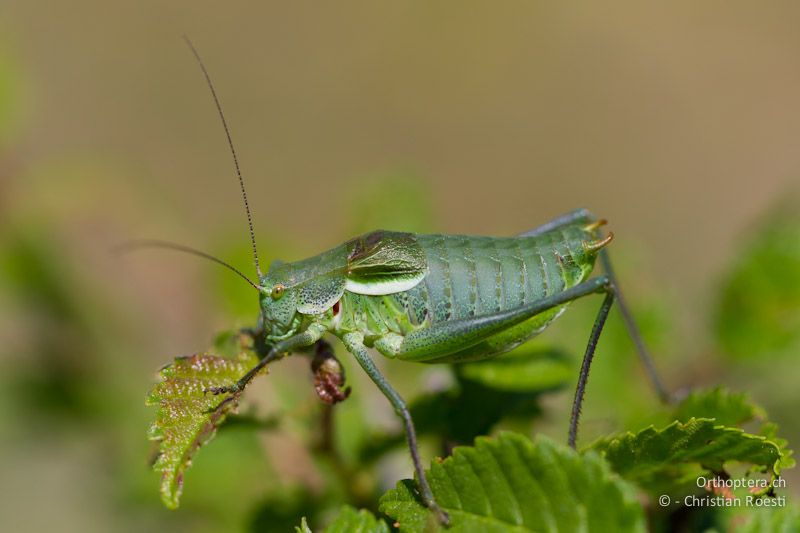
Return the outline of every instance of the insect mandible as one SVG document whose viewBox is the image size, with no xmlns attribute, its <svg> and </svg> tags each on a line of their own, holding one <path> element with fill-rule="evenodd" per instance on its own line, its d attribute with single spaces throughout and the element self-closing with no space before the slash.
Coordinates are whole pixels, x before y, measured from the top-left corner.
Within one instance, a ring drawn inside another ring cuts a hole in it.
<svg viewBox="0 0 800 533">
<path fill-rule="evenodd" d="M 581 406 L 596 345 L 615 299 L 652 384 L 662 402 L 669 399 L 618 286 L 606 249 L 614 234 L 603 232 L 604 221 L 582 208 L 518 236 L 498 237 L 451 235 L 426 235 L 378 230 L 354 238 L 314 257 L 294 262 L 274 262 L 265 274 L 260 269 L 250 207 L 230 132 L 209 74 L 194 46 L 186 39 L 207 81 L 226 134 L 246 211 L 257 278 L 256 282 L 222 260 L 188 247 L 153 240 L 143 244 L 172 248 L 208 258 L 234 271 L 258 290 L 260 314 L 257 326 L 249 331 L 261 360 L 237 382 L 207 392 L 240 394 L 266 365 L 294 351 L 314 349 L 324 357 L 317 363 L 315 386 L 321 398 L 332 404 L 348 396 L 324 336 L 330 334 L 338 338 L 388 400 L 402 420 L 422 500 L 446 524 L 449 516 L 437 505 L 421 464 L 413 421 L 406 403 L 372 361 L 370 347 L 387 358 L 424 363 L 458 363 L 495 357 L 522 344 L 544 330 L 572 301 L 596 293 L 604 296 L 589 336 L 576 386 L 569 427 L 568 444 L 575 448 Z M 597 261 L 603 264 L 603 274 L 591 277 Z"/>
</svg>

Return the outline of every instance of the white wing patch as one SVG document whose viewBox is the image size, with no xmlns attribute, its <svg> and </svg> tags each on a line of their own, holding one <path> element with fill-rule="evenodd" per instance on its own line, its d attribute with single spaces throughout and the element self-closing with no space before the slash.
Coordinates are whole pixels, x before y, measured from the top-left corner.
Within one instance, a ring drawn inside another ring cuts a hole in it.
<svg viewBox="0 0 800 533">
<path fill-rule="evenodd" d="M 383 295 L 392 294 L 409 290 L 413 288 L 421 282 L 425 278 L 425 273 L 423 272 L 416 275 L 400 277 L 389 277 L 385 280 L 374 279 L 367 282 L 350 279 L 346 279 L 345 290 L 352 293 L 364 295 Z"/>
</svg>

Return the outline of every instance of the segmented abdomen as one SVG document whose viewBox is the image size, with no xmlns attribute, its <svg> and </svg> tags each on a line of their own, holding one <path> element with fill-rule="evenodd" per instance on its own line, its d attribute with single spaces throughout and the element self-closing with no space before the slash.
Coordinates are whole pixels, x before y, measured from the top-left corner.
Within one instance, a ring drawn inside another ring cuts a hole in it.
<svg viewBox="0 0 800 533">
<path fill-rule="evenodd" d="M 420 284 L 397 297 L 399 304 L 405 308 L 412 324 L 434 323 L 491 314 L 515 308 L 559 292 L 584 280 L 591 271 L 592 266 L 582 249 L 581 238 L 586 234 L 576 234 L 575 228 L 566 228 L 534 237 L 501 238 L 443 235 L 418 235 L 417 238 L 427 255 L 428 273 Z"/>
</svg>

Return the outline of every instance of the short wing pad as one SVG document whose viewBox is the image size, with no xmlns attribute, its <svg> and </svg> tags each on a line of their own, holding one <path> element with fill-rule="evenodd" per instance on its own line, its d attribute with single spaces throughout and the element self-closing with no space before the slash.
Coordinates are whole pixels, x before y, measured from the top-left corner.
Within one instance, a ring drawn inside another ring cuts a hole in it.
<svg viewBox="0 0 800 533">
<path fill-rule="evenodd" d="M 379 230 L 358 237 L 348 242 L 348 251 L 345 289 L 354 293 L 368 295 L 378 295 L 391 294 L 408 290 L 420 283 L 427 273 L 427 264 L 425 252 L 413 234 Z"/>
</svg>

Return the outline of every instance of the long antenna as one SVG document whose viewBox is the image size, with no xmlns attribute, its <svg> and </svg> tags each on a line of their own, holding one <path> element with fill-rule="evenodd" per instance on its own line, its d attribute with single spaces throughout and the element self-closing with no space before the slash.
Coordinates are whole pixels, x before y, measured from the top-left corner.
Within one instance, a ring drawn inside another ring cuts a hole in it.
<svg viewBox="0 0 800 533">
<path fill-rule="evenodd" d="M 204 76 L 211 93 L 222 123 L 230 149 L 239 183 L 244 204 L 246 211 L 255 267 L 259 280 L 263 277 L 261 271 L 257 251 L 255 235 L 253 222 L 243 178 L 239 165 L 237 156 L 231 136 L 229 128 L 216 92 L 209 74 L 198 52 L 189 38 L 183 34 L 183 38 L 195 57 Z"/>
<path fill-rule="evenodd" d="M 227 268 L 239 276 L 261 293 L 262 289 L 239 270 L 226 262 L 212 255 L 190 247 L 167 241 L 152 239 L 136 239 L 124 243 L 115 247 L 113 251 L 117 253 L 126 253 L 146 248 L 159 248 L 172 250 L 186 253 L 210 260 Z"/>
</svg>

